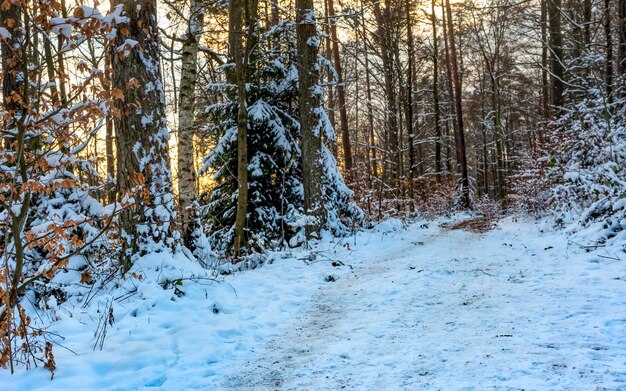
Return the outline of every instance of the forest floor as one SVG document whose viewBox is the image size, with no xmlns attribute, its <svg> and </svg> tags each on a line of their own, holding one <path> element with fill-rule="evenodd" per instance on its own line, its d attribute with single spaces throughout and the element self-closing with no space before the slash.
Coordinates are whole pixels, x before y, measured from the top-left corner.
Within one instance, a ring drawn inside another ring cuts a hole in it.
<svg viewBox="0 0 626 391">
<path fill-rule="evenodd" d="M 391 220 L 338 242 L 328 238 L 319 243 L 312 254 L 300 251 L 275 255 L 275 262 L 260 269 L 234 274 L 217 283 L 211 281 L 183 282 L 178 296 L 149 283 L 171 265 L 155 256 L 140 267 L 145 277 L 138 294 L 114 306 L 115 320 L 105 337 L 103 349 L 93 351 L 99 319 L 94 309 L 58 310 L 51 330 L 65 336 L 64 346 L 71 349 L 56 348 L 58 371 L 52 382 L 43 370 L 0 375 L 1 390 L 124 390 L 147 389 L 180 390 L 458 390 L 626 390 L 626 255 L 620 250 L 607 248 L 590 251 L 570 241 L 564 232 L 554 232 L 548 224 L 525 218 L 506 217 L 491 229 L 476 229 L 462 217 L 404 224 Z"/>
</svg>

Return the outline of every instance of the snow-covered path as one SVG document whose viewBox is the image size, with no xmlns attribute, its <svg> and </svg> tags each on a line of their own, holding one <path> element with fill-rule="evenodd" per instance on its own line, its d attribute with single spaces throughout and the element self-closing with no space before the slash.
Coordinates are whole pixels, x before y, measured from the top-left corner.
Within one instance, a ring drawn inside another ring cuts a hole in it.
<svg viewBox="0 0 626 391">
<path fill-rule="evenodd" d="M 227 375 L 220 388 L 236 390 L 327 390 L 350 389 L 366 390 L 471 389 L 531 389 L 554 390 L 626 389 L 626 282 L 607 278 L 613 270 L 595 259 L 579 258 L 582 266 L 566 258 L 569 250 L 563 237 L 548 235 L 540 239 L 537 227 L 512 224 L 506 228 L 481 234 L 424 226 L 403 240 L 376 238 L 351 257 L 352 270 L 318 289 L 309 308 L 282 328 L 282 333 L 263 347 L 257 358 Z"/>
<path fill-rule="evenodd" d="M 56 347 L 57 374 L 52 382 L 45 370 L 22 371 L 12 376 L 0 370 L 0 390 L 210 390 L 386 390 L 626 390 L 626 255 L 615 247 L 590 253 L 569 242 L 564 232 L 542 231 L 534 221 L 504 219 L 495 230 L 483 234 L 446 228 L 459 218 L 416 223 L 404 228 L 399 221 L 388 221 L 337 243 L 326 237 L 318 247 L 318 258 L 306 265 L 303 252 L 279 254 L 274 264 L 225 278 L 222 283 L 180 281 L 184 296 L 158 286 L 165 273 L 173 279 L 202 271 L 180 259 L 166 259 L 156 253 L 135 267 L 145 277 L 131 297 L 120 287 L 94 299 L 90 307 L 63 305 L 57 312 L 42 313 L 44 319 L 57 319 L 49 330 L 65 337 L 61 343 L 70 350 Z M 97 328 L 114 297 L 114 317 L 101 350 L 97 349 Z M 343 266 L 333 267 L 330 260 L 342 261 Z"/>
</svg>

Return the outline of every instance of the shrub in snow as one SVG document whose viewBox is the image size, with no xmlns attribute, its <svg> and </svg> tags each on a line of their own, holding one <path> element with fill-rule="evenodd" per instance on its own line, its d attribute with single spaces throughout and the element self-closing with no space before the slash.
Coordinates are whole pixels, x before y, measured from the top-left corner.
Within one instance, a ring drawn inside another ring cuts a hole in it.
<svg viewBox="0 0 626 391">
<path fill-rule="evenodd" d="M 31 327 L 31 321 L 23 305 L 25 294 L 32 293 L 33 285 L 42 298 L 35 304 L 54 311 L 64 296 L 61 287 L 91 282 L 83 257 L 90 251 L 110 246 L 107 236 L 116 214 L 116 208 L 105 209 L 91 195 L 95 189 L 81 184 L 80 178 L 91 177 L 97 174 L 88 161 L 79 159 L 79 154 L 88 144 L 102 125 L 102 118 L 108 114 L 109 102 L 103 88 L 103 72 L 78 63 L 67 101 L 61 100 L 54 80 L 46 80 L 45 67 L 29 66 L 33 53 L 39 50 L 39 41 L 24 31 L 37 31 L 40 38 L 53 41 L 63 36 L 63 52 L 70 52 L 89 38 L 111 38 L 116 23 L 124 20 L 119 6 L 105 16 L 90 7 L 78 6 L 69 18 L 56 18 L 51 15 L 60 12 L 59 3 L 50 3 L 51 11 L 42 13 L 39 2 L 8 2 L 3 5 L 3 18 L 13 21 L 7 25 L 9 34 L 2 34 L 3 53 L 10 60 L 3 63 L 5 81 L 10 85 L 11 96 L 0 101 L 0 112 L 4 126 L 3 142 L 0 146 L 0 252 L 0 367 L 8 363 L 12 370 L 18 361 L 28 367 L 40 363 L 54 373 L 55 365 L 51 342 L 41 340 L 42 330 Z M 71 281 L 58 276 L 73 268 L 77 269 Z M 24 13 L 39 16 L 32 19 L 24 18 Z"/>
<path fill-rule="evenodd" d="M 568 92 L 573 96 L 572 103 L 564 108 L 564 115 L 557 121 L 552 141 L 554 148 L 549 159 L 550 173 L 554 181 L 552 200 L 558 220 L 563 223 L 577 223 L 582 227 L 596 226 L 602 239 L 612 238 L 626 227 L 626 168 L 624 164 L 626 157 L 626 105 L 623 88 L 613 93 L 615 97 L 613 102 L 606 93 L 605 84 L 601 72 L 593 72 L 594 69 L 603 69 L 604 61 L 602 57 L 589 57 L 589 66 L 592 71 L 576 80 L 578 87 Z"/>
</svg>

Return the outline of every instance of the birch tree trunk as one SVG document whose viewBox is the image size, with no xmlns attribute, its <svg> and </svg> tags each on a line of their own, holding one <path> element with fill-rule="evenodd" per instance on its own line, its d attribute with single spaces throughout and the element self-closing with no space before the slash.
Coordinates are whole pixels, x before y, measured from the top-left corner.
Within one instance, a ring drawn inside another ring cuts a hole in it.
<svg viewBox="0 0 626 391">
<path fill-rule="evenodd" d="M 195 211 L 193 207 L 196 197 L 195 189 L 196 175 L 194 156 L 194 143 L 195 129 L 194 124 L 195 112 L 197 68 L 200 34 L 201 36 L 204 20 L 204 9 L 198 0 L 190 0 L 190 12 L 187 32 L 182 47 L 182 57 L 180 85 L 180 100 L 178 139 L 178 180 L 179 202 L 179 224 L 185 246 L 193 251 L 195 246 L 193 240 L 193 233 L 196 228 L 195 223 Z"/>
</svg>

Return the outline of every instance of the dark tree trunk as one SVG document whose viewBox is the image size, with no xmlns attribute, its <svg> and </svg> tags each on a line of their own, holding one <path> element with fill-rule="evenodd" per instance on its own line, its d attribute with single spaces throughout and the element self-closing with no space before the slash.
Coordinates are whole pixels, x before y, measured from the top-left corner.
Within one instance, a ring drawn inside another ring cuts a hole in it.
<svg viewBox="0 0 626 391">
<path fill-rule="evenodd" d="M 0 39 L 0 50 L 2 65 L 2 90 L 4 109 L 8 114 L 9 119 L 4 121 L 4 128 L 13 130 L 17 125 L 15 119 L 21 111 L 23 102 L 19 99 L 9 99 L 12 95 L 21 96 L 21 83 L 18 76 L 21 71 L 23 54 L 24 49 L 19 46 L 23 38 L 22 19 L 21 9 L 19 5 L 8 2 L 8 7 L 0 7 L 0 27 L 5 28 L 11 36 L 5 39 Z M 4 136 L 6 148 L 10 148 L 11 138 Z"/>
<path fill-rule="evenodd" d="M 619 28 L 619 48 L 618 52 L 619 70 L 621 76 L 624 77 L 626 76 L 626 0 L 618 0 Z"/>
<path fill-rule="evenodd" d="M 606 93 L 607 97 L 607 101 L 609 105 L 613 102 L 613 47 L 611 25 L 611 19 L 612 21 L 611 13 L 610 0 L 605 0 L 604 19 L 605 42 L 606 46 L 606 59 L 605 88 Z"/>
<path fill-rule="evenodd" d="M 406 13 L 407 32 L 408 70 L 406 89 L 406 116 L 408 133 L 409 171 L 408 169 L 409 192 L 409 196 L 411 212 L 414 212 L 414 175 L 417 167 L 415 159 L 414 147 L 415 139 L 413 103 L 413 90 L 414 86 L 413 79 L 415 69 L 414 68 L 414 47 L 411 16 L 410 9 L 410 3 L 407 1 L 405 5 Z"/>
<path fill-rule="evenodd" d="M 464 128 L 462 105 L 462 87 L 459 73 L 459 69 L 453 23 L 452 18 L 452 10 L 450 4 L 450 0 L 446 0 L 446 8 L 448 27 L 448 32 L 450 52 L 450 60 L 454 85 L 455 95 L 455 104 L 458 130 L 455 135 L 455 141 L 458 170 L 461 176 L 461 203 L 466 208 L 470 208 L 469 183 Z"/>
<path fill-rule="evenodd" d="M 554 109 L 558 110 L 563 104 L 564 82 L 565 72 L 563 62 L 563 40 L 561 28 L 561 0 L 547 0 L 547 13 L 550 33 L 549 42 L 551 69 L 551 103 Z"/>
<path fill-rule="evenodd" d="M 230 58 L 234 66 L 234 71 L 229 73 L 230 83 L 236 85 L 237 95 L 237 168 L 238 194 L 236 211 L 234 245 L 235 257 L 240 257 L 246 249 L 246 232 L 248 205 L 248 138 L 247 134 L 248 130 L 247 93 L 246 85 L 249 80 L 252 65 L 250 59 L 256 43 L 258 0 L 230 0 L 229 11 L 229 40 Z"/>
<path fill-rule="evenodd" d="M 441 117 L 439 101 L 439 57 L 437 30 L 437 24 L 435 8 L 435 0 L 432 0 L 431 4 L 433 39 L 433 91 L 434 113 L 435 141 L 435 169 L 437 181 L 441 183 L 441 171 L 442 169 L 441 164 L 442 142 Z"/>
<path fill-rule="evenodd" d="M 550 99 L 548 75 L 549 72 L 548 67 L 548 35 L 547 4 L 546 2 L 551 0 L 541 0 L 541 39 L 542 51 L 541 60 L 542 67 L 541 71 L 542 79 L 541 91 L 542 95 L 542 108 L 543 120 L 548 120 L 550 113 L 549 105 L 550 107 Z M 543 139 L 543 134 L 540 132 L 540 139 Z"/>
<path fill-rule="evenodd" d="M 328 87 L 327 91 L 328 113 L 328 118 L 333 129 L 336 129 L 336 115 L 335 90 L 334 86 L 335 80 L 332 72 L 329 70 L 327 74 Z M 330 26 L 332 25 L 328 22 L 325 27 L 325 31 L 328 36 L 325 40 L 325 56 L 330 59 L 332 56 L 332 47 Z M 330 146 L 334 156 L 338 158 L 338 150 L 336 141 L 334 139 Z M 330 20 L 329 0 L 325 0 L 325 16 L 327 20 Z"/>
<path fill-rule="evenodd" d="M 296 20 L 299 78 L 300 108 L 300 122 L 302 138 L 303 170 L 304 198 L 304 205 L 305 213 L 310 219 L 306 227 L 306 233 L 308 238 L 318 235 L 323 223 L 322 174 L 323 170 L 322 163 L 322 136 L 319 127 L 321 120 L 319 110 L 321 103 L 321 96 L 317 89 L 319 78 L 317 34 L 313 0 L 296 0 Z"/>
<path fill-rule="evenodd" d="M 394 77 L 395 72 L 393 53 L 391 49 L 392 45 L 390 41 L 392 39 L 389 27 L 390 4 L 386 4 L 384 15 L 379 2 L 373 0 L 374 4 L 374 12 L 378 29 L 377 38 L 381 51 L 381 57 L 383 65 L 384 79 L 384 87 L 386 99 L 385 115 L 386 129 L 387 135 L 385 149 L 389 151 L 385 159 L 384 177 L 393 188 L 398 187 L 398 177 L 400 166 L 398 146 L 398 125 L 397 94 Z"/>
<path fill-rule="evenodd" d="M 332 42 L 332 54 L 334 66 L 337 73 L 338 80 L 337 88 L 337 104 L 339 110 L 344 164 L 346 180 L 349 184 L 352 180 L 353 161 L 350 140 L 349 126 L 348 121 L 346 104 L 344 80 L 342 67 L 339 48 L 339 41 L 337 35 L 336 17 L 334 9 L 334 0 L 327 0 L 329 17 L 330 30 L 330 34 Z"/>
<path fill-rule="evenodd" d="M 115 107 L 118 113 L 115 119 L 117 150 L 117 177 L 121 200 L 131 197 L 135 200 L 134 207 L 125 211 L 121 216 L 121 226 L 130 238 L 125 244 L 123 264 L 127 270 L 131 265 L 132 255 L 137 254 L 142 255 L 148 252 L 172 246 L 171 235 L 174 214 L 174 207 L 168 148 L 169 133 L 167 126 L 161 77 L 156 0 L 131 1 L 127 0 L 115 0 L 112 6 L 123 5 L 130 22 L 119 27 L 129 30 L 127 35 L 118 34 L 114 43 L 118 50 L 112 55 L 113 79 L 112 87 L 123 94 L 124 99 L 115 99 Z"/>
</svg>

